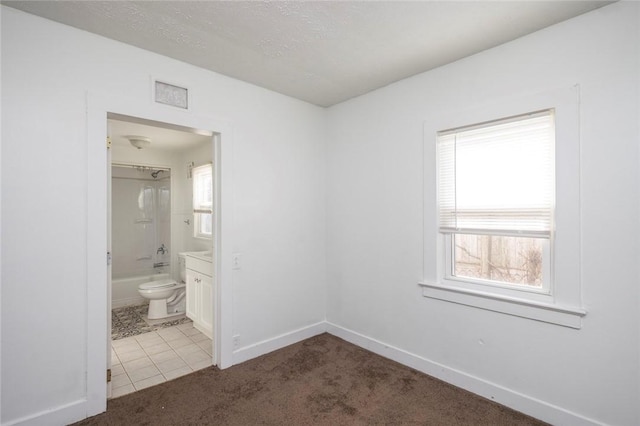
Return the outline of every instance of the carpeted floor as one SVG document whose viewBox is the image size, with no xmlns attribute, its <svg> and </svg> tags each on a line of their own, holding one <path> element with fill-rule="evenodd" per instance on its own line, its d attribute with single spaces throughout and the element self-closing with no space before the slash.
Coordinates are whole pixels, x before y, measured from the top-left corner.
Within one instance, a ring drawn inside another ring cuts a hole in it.
<svg viewBox="0 0 640 426">
<path fill-rule="evenodd" d="M 381 357 L 328 334 L 323 334 L 222 371 L 214 367 L 199 371 L 166 383 L 109 401 L 107 412 L 75 424 L 78 425 L 351 425 L 543 425 L 544 423 Z"/>
</svg>

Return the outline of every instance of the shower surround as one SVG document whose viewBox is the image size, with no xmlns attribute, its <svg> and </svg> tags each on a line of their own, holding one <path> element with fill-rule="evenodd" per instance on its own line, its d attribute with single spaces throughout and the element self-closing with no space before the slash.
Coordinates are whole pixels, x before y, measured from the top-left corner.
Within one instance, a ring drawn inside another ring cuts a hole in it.
<svg viewBox="0 0 640 426">
<path fill-rule="evenodd" d="M 125 166 L 113 165 L 112 171 L 112 306 L 116 307 L 142 302 L 143 300 L 137 291 L 136 278 L 147 277 L 161 273 L 170 273 L 171 245 L 171 183 L 169 170 L 139 166 Z"/>
</svg>

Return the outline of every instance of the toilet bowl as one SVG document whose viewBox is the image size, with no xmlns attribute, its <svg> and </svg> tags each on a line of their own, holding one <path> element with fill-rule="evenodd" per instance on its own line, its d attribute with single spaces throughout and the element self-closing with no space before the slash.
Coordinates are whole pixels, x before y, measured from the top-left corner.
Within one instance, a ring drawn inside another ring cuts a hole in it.
<svg viewBox="0 0 640 426">
<path fill-rule="evenodd" d="M 172 279 L 161 279 L 163 280 L 153 281 L 138 285 L 138 291 L 141 296 L 149 300 L 148 319 L 160 319 L 182 314 L 185 312 L 185 290 L 186 284 L 182 283 L 178 283 Z"/>
</svg>

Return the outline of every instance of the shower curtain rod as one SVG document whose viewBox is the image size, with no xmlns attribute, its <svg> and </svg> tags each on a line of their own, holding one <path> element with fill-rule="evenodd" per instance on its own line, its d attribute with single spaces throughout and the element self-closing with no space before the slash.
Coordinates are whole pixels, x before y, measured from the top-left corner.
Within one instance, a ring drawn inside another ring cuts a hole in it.
<svg viewBox="0 0 640 426">
<path fill-rule="evenodd" d="M 171 169 L 169 167 L 153 166 L 149 166 L 134 164 L 116 163 L 112 163 L 112 167 L 121 167 L 132 168 L 140 170 L 141 169 L 145 171 L 158 170 L 170 171 Z"/>
</svg>

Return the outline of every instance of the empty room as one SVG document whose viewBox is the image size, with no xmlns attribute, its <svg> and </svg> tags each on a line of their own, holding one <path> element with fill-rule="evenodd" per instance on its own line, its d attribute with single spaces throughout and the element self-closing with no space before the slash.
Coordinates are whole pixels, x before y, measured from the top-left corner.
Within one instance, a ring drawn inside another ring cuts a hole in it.
<svg viewBox="0 0 640 426">
<path fill-rule="evenodd" d="M 1 301 L 0 418 L 1 425 L 61 425 L 103 419 L 104 423 L 201 424 L 485 424 L 640 425 L 640 2 L 623 1 L 479 1 L 143 2 L 1 1 L 0 292 Z M 161 412 L 182 394 L 194 395 L 191 415 Z M 139 331 L 119 314 L 124 307 L 137 316 Z M 116 214 L 116 203 L 127 196 L 131 213 Z M 158 285 L 175 287 L 175 293 L 152 297 Z M 132 346 L 149 360 L 144 364 L 127 352 Z M 131 273 L 119 272 L 125 250 Z M 119 186 L 136 181 L 133 197 Z"/>
</svg>

